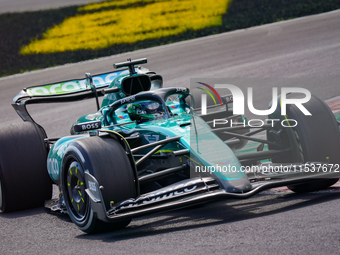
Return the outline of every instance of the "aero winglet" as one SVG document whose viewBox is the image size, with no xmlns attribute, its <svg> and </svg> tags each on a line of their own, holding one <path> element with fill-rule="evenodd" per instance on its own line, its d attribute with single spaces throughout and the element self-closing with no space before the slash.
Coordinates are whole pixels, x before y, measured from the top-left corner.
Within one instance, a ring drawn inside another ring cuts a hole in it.
<svg viewBox="0 0 340 255">
<path fill-rule="evenodd" d="M 136 73 L 135 68 L 134 66 L 139 64 L 143 64 L 147 63 L 147 58 L 143 58 L 139 59 L 133 60 L 129 59 L 128 58 L 126 62 L 122 62 L 114 64 L 113 67 L 116 69 L 124 67 L 128 67 L 129 69 L 130 74 L 134 74 Z"/>
</svg>

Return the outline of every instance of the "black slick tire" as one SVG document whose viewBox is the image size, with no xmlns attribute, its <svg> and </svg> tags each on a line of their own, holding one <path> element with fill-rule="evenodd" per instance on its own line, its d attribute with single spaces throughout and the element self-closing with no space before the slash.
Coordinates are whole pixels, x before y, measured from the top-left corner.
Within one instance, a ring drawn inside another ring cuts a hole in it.
<svg viewBox="0 0 340 255">
<path fill-rule="evenodd" d="M 46 164 L 47 152 L 40 129 L 34 124 L 30 122 L 26 122 L 18 124 L 13 124 L 9 126 L 0 128 L 0 184 L 1 188 L 0 199 L 0 210 L 3 212 L 10 212 L 43 206 L 45 200 L 51 199 L 52 193 L 52 182 L 48 175 Z"/>
<path fill-rule="evenodd" d="M 87 233 L 95 233 L 113 230 L 123 228 L 129 224 L 131 220 L 113 223 L 104 223 L 97 219 L 92 210 L 90 199 L 85 192 L 87 185 L 85 181 L 84 173 L 85 169 L 89 171 L 89 173 L 95 177 L 99 184 L 103 189 L 101 190 L 106 209 L 109 209 L 111 202 L 117 203 L 126 199 L 136 197 L 136 192 L 135 179 L 130 162 L 127 156 L 126 152 L 118 141 L 112 138 L 88 137 L 73 142 L 66 151 L 63 161 L 62 174 L 62 190 L 67 209 L 71 220 L 83 231 Z"/>
</svg>

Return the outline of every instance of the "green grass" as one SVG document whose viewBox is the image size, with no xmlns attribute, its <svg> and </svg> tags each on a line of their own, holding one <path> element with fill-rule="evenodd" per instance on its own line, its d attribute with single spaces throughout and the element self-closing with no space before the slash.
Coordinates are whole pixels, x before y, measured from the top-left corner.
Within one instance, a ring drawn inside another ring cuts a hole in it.
<svg viewBox="0 0 340 255">
<path fill-rule="evenodd" d="M 74 16 L 77 11 L 78 6 L 64 8 L 53 10 L 4 14 L 0 15 L 0 76 L 4 76 L 22 72 L 32 70 L 91 59 L 153 46 L 161 45 L 170 43 L 233 30 L 299 17 L 307 15 L 325 12 L 340 8 L 340 0 L 325 0 L 321 1 L 317 0 L 234 0 L 228 10 L 223 16 L 223 20 L 222 25 L 194 31 L 188 31 L 178 35 L 166 37 L 159 39 L 146 40 L 130 44 L 121 44 L 98 50 L 82 50 L 67 52 L 47 54 L 27 55 L 24 56 L 19 54 L 19 50 L 23 45 L 27 45 L 33 38 L 41 38 L 42 34 L 49 28 L 53 27 L 53 25 L 62 23 L 65 18 Z"/>
</svg>

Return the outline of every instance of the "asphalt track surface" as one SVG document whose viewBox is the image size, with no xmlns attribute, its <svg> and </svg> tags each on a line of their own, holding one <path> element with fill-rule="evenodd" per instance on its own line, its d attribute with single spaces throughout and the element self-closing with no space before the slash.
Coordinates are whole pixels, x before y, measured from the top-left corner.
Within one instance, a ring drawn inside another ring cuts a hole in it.
<svg viewBox="0 0 340 255">
<path fill-rule="evenodd" d="M 339 254 L 340 226 L 340 192 L 336 187 L 330 190 L 305 194 L 295 194 L 283 188 L 267 191 L 246 200 L 232 200 L 216 202 L 196 208 L 189 208 L 135 219 L 127 228 L 121 231 L 96 235 L 85 235 L 66 218 L 48 214 L 42 208 L 14 213 L 0 215 L 0 254 L 153 254 Z M 294 86 L 307 88 L 314 94 L 325 100 L 340 95 L 339 72 L 340 50 L 340 11 L 332 12 L 193 40 L 117 55 L 96 60 L 62 66 L 8 77 L 0 79 L 0 118 L 3 125 L 20 120 L 10 105 L 11 100 L 23 87 L 80 77 L 86 72 L 99 73 L 112 70 L 112 63 L 123 61 L 129 57 L 134 58 L 146 57 L 150 60 L 146 66 L 163 76 L 166 86 L 189 86 L 191 77 L 201 79 L 217 77 L 222 81 L 240 86 L 244 91 L 247 86 L 254 87 L 255 106 L 259 109 L 266 109 L 271 94 L 270 87 Z M 34 117 L 46 127 L 49 136 L 66 135 L 75 117 L 95 110 L 95 103 L 87 101 L 58 106 L 52 105 L 33 107 Z"/>
</svg>

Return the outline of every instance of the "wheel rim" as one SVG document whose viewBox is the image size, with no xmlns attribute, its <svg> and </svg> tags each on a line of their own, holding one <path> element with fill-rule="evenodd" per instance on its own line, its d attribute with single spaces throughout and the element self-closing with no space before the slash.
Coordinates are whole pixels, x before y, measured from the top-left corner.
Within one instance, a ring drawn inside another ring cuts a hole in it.
<svg viewBox="0 0 340 255">
<path fill-rule="evenodd" d="M 69 208 L 74 218 L 80 221 L 85 218 L 87 211 L 87 202 L 88 204 L 87 197 L 85 191 L 85 184 L 83 174 L 83 170 L 81 166 L 78 162 L 75 161 L 70 164 L 66 176 L 67 193 L 67 197 L 69 204 Z"/>
</svg>

